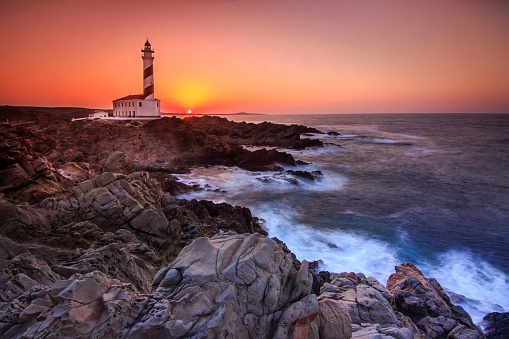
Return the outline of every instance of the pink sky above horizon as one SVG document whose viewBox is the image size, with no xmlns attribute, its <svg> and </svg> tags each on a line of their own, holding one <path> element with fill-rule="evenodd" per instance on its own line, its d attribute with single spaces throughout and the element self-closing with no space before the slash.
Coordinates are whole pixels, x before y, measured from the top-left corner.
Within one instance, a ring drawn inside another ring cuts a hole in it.
<svg viewBox="0 0 509 339">
<path fill-rule="evenodd" d="M 228 113 L 241 111 L 268 113 L 478 112 L 509 112 L 509 2 L 504 0 L 480 1 L 475 0 L 425 1 L 406 0 L 366 1 L 315 0 L 259 0 L 118 1 L 19 0 L 0 2 L 2 40 L 5 47 L 0 59 L 3 69 L 0 75 L 0 105 L 63 106 L 111 108 L 113 99 L 142 92 L 142 63 L 140 50 L 148 37 L 155 51 L 154 69 L 156 97 L 162 100 L 162 112 Z"/>
</svg>

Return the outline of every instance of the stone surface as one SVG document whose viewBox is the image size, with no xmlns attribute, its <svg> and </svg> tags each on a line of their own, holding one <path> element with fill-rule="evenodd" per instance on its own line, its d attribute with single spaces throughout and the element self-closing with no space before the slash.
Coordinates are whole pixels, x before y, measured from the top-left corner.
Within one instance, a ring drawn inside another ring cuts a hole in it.
<svg viewBox="0 0 509 339">
<path fill-rule="evenodd" d="M 487 339 L 504 338 L 509 338 L 509 312 L 502 313 L 494 312 L 486 315 L 483 319 L 481 325 L 484 329 Z"/>
<path fill-rule="evenodd" d="M 388 280 L 387 287 L 394 297 L 393 303 L 394 309 L 409 317 L 417 326 L 421 332 L 427 338 L 432 338 L 448 336 L 455 337 L 475 337 L 483 338 L 485 337 L 481 330 L 473 323 L 469 315 L 464 311 L 462 307 L 453 305 L 448 297 L 436 280 L 432 278 L 428 279 L 411 263 L 406 263 L 396 267 L 396 273 L 391 275 Z"/>
</svg>

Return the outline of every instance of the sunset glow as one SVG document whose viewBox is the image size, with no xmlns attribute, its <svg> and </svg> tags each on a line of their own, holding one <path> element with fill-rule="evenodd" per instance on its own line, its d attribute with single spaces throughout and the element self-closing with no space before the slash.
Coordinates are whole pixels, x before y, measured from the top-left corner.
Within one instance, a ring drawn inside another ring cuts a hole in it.
<svg viewBox="0 0 509 339">
<path fill-rule="evenodd" d="M 162 112 L 186 112 L 190 106 L 204 113 L 252 112 L 269 113 L 446 112 L 509 112 L 509 2 L 466 0 L 438 1 L 346 1 L 324 0 L 313 2 L 301 0 L 291 1 L 151 1 L 142 5 L 137 2 L 91 0 L 86 2 L 48 1 L 1 1 L 3 46 L 5 50 L 0 57 L 4 69 L 0 76 L 0 105 L 75 106 L 111 109 L 113 99 L 142 92 L 142 64 L 139 51 L 148 37 L 155 51 L 154 62 L 155 96 L 162 101 Z"/>
</svg>

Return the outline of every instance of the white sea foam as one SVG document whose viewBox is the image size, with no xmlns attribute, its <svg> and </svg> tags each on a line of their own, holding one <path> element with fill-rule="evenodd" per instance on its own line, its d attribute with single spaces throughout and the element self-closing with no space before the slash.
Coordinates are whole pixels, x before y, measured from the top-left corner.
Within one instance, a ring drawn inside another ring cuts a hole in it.
<svg viewBox="0 0 509 339">
<path fill-rule="evenodd" d="M 418 139 L 422 140 L 427 139 L 426 137 L 411 135 L 399 133 L 395 133 L 391 132 L 381 131 L 376 128 L 372 127 L 367 127 L 366 126 L 365 131 L 378 133 L 379 134 L 387 135 L 391 137 L 396 138 L 400 137 L 403 138 Z"/>
<path fill-rule="evenodd" d="M 397 140 L 385 138 L 375 138 L 371 140 L 372 142 L 380 144 L 401 144 L 405 143 L 406 145 L 406 142 L 404 142 Z"/>
<path fill-rule="evenodd" d="M 242 192 L 258 192 L 262 191 L 283 192 L 288 192 L 300 190 L 315 191 L 324 192 L 341 190 L 348 183 L 348 179 L 341 175 L 331 172 L 325 171 L 313 181 L 282 172 L 251 172 L 237 168 L 216 167 L 200 168 L 194 170 L 189 174 L 183 174 L 178 176 L 181 181 L 188 184 L 197 184 L 208 189 L 204 192 L 198 192 L 187 196 L 207 196 L 211 199 L 218 198 L 224 192 L 238 192 L 235 194 L 242 194 Z M 294 170 L 314 170 L 307 167 L 304 168 L 296 166 L 291 168 Z"/>
<path fill-rule="evenodd" d="M 395 273 L 394 268 L 403 262 L 391 244 L 363 235 L 338 230 L 324 229 L 318 229 L 295 222 L 296 211 L 276 203 L 270 203 L 254 209 L 255 215 L 262 217 L 271 237 L 276 237 L 286 243 L 289 249 L 296 255 L 299 260 L 305 259 L 309 261 L 321 260 L 325 263 L 319 269 L 334 272 L 361 272 L 368 276 L 372 276 L 385 285 L 390 274 Z M 427 278 L 434 277 L 453 298 L 453 303 L 462 305 L 472 317 L 473 321 L 477 323 L 481 321 L 483 316 L 490 312 L 504 312 L 509 310 L 509 296 L 506 292 L 509 288 L 508 277 L 501 271 L 465 251 L 448 251 L 438 256 L 438 263 L 425 261 L 416 264 Z M 404 233 L 399 235 L 405 237 Z"/>
<path fill-rule="evenodd" d="M 508 276 L 498 269 L 492 266 L 481 259 L 476 257 L 467 251 L 450 250 L 438 256 L 438 264 L 424 263 L 420 265 L 422 272 L 428 277 L 434 277 L 444 288 L 457 294 L 466 297 L 458 303 L 463 306 L 472 317 L 475 323 L 481 322 L 483 316 L 490 312 L 505 312 L 509 310 L 509 281 Z"/>
<path fill-rule="evenodd" d="M 374 277 L 385 284 L 389 275 L 394 272 L 394 266 L 400 263 L 395 254 L 386 243 L 373 239 L 367 238 L 358 234 L 328 229 L 317 229 L 307 225 L 296 223 L 294 219 L 298 212 L 278 203 L 267 203 L 253 209 L 254 214 L 265 220 L 265 225 L 268 230 L 270 237 L 276 237 L 286 243 L 289 249 L 301 260 L 305 259 L 309 261 L 322 260 L 325 264 L 320 266 L 320 270 L 327 270 L 333 272 L 362 272 Z"/>
</svg>

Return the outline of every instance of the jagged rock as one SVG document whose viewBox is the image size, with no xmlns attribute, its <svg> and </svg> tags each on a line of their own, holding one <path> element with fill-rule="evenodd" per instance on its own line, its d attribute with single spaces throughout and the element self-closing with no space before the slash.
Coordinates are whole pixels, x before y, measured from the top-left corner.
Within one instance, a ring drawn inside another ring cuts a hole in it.
<svg viewBox="0 0 509 339">
<path fill-rule="evenodd" d="M 316 180 L 315 179 L 314 174 L 306 171 L 300 171 L 288 170 L 284 173 L 289 174 L 298 177 L 302 178 L 312 181 Z"/>
<path fill-rule="evenodd" d="M 340 304 L 349 315 L 350 324 L 350 330 L 348 333 L 343 326 L 343 337 L 349 333 L 352 337 L 365 338 L 383 338 L 387 337 L 402 338 L 420 338 L 421 334 L 412 321 L 404 315 L 398 312 L 393 310 L 390 303 L 393 299 L 392 294 L 380 283 L 375 279 L 371 277 L 366 277 L 361 273 L 339 273 L 320 272 L 318 276 L 321 281 L 323 281 L 319 297 L 320 303 L 324 302 L 331 303 Z M 345 322 L 337 316 L 336 324 Z M 321 326 L 321 316 L 318 322 Z"/>
<path fill-rule="evenodd" d="M 98 337 L 105 338 L 114 336 L 126 327 L 129 321 L 133 320 L 141 310 L 140 301 L 135 301 L 135 294 L 130 286 L 114 279 L 110 279 L 100 272 L 94 272 L 84 275 L 78 274 L 67 280 L 60 280 L 47 289 L 30 290 L 23 296 L 12 302 L 8 313 L 15 325 L 8 328 L 4 326 L 0 327 L 4 338 L 65 337 L 81 338 Z"/>
<path fill-rule="evenodd" d="M 40 203 L 42 207 L 55 210 L 60 214 L 72 219 L 88 220 L 98 225 L 105 230 L 124 228 L 129 229 L 134 232 L 140 232 L 149 243 L 159 248 L 167 242 L 172 230 L 165 216 L 160 202 L 163 196 L 159 183 L 155 179 L 150 179 L 147 173 L 134 173 L 128 176 L 106 172 L 90 180 L 82 182 L 73 188 L 74 197 L 53 199 L 48 199 Z"/>
<path fill-rule="evenodd" d="M 201 130 L 205 130 L 209 133 L 220 136 L 224 141 L 240 144 L 263 146 L 281 147 L 285 148 L 302 149 L 309 147 L 324 146 L 320 140 L 312 139 L 301 139 L 301 134 L 314 133 L 323 133 L 315 129 L 299 125 L 283 125 L 266 122 L 257 124 L 249 123 L 236 123 L 220 117 L 205 116 L 203 117 L 192 117 L 184 119 Z"/>
<path fill-rule="evenodd" d="M 41 214 L 38 210 L 27 204 L 15 205 L 0 198 L 0 215 L 2 216 L 0 219 L 0 234 L 15 240 L 23 239 L 28 240 L 32 238 L 37 237 L 41 234 L 50 230 L 50 226 L 48 222 Z"/>
<path fill-rule="evenodd" d="M 128 174 L 132 172 L 133 170 L 131 163 L 127 160 L 124 152 L 119 151 L 115 151 L 110 153 L 104 153 L 100 155 L 99 165 L 103 167 L 104 171 L 109 172 Z"/>
<path fill-rule="evenodd" d="M 0 301 L 5 302 L 17 298 L 30 288 L 40 283 L 47 285 L 51 284 L 60 279 L 43 260 L 31 254 L 26 247 L 16 243 L 4 237 L 0 237 Z"/>
<path fill-rule="evenodd" d="M 317 337 L 310 336 L 310 339 L 316 338 L 325 339 L 346 339 L 352 337 L 352 328 L 351 319 L 347 309 L 340 301 L 324 297 L 326 298 L 319 298 L 319 314 L 312 326 L 317 328 L 310 331 L 313 333 L 319 333 Z"/>
<path fill-rule="evenodd" d="M 486 315 L 483 319 L 481 326 L 483 326 L 485 331 L 487 339 L 505 338 L 509 337 L 509 312 L 501 313 L 494 312 Z"/>
<path fill-rule="evenodd" d="M 137 338 L 150 329 L 151 335 L 170 336 L 172 331 L 187 337 L 248 337 L 267 338 L 274 332 L 276 337 L 286 337 L 292 334 L 298 320 L 318 312 L 318 303 L 315 295 L 309 295 L 312 279 L 305 262 L 296 269 L 294 255 L 287 252 L 275 241 L 256 234 L 226 234 L 208 238 L 199 238 L 189 246 L 183 249 L 175 261 L 157 274 L 154 279 L 154 296 L 160 301 L 127 333 L 128 337 Z M 273 321 L 279 321 L 277 329 Z"/>
<path fill-rule="evenodd" d="M 232 206 L 226 203 L 216 204 L 210 201 L 204 200 L 199 201 L 195 200 L 189 200 L 178 199 L 173 202 L 165 206 L 165 212 L 168 219 L 176 218 L 189 217 L 193 220 L 193 224 L 198 236 L 214 236 L 217 232 L 228 231 L 234 231 L 238 233 L 259 233 L 263 235 L 267 235 L 266 231 L 262 229 L 257 219 L 253 217 L 249 209 L 244 207 L 236 206 Z"/>
<path fill-rule="evenodd" d="M 66 163 L 61 163 L 56 166 L 58 173 L 72 182 L 73 185 L 77 183 L 91 179 L 100 173 L 100 168 L 91 164 L 83 162 L 64 162 Z"/>
<path fill-rule="evenodd" d="M 482 332 L 472 321 L 469 315 L 459 306 L 454 306 L 445 292 L 435 279 L 426 279 L 420 271 L 411 263 L 406 263 L 396 267 L 396 273 L 391 275 L 388 280 L 387 287 L 394 296 L 393 307 L 398 311 L 409 317 L 415 323 L 426 338 L 433 338 L 445 336 L 451 336 L 455 338 L 486 338 Z"/>
<path fill-rule="evenodd" d="M 24 145 L 31 142 L 26 139 L 21 139 L 16 135 L 6 132 L 0 132 L 0 193 L 4 193 L 7 198 L 13 202 L 19 203 L 24 201 L 34 203 L 56 194 L 62 193 L 64 189 L 58 179 L 59 174 L 51 163 L 45 157 L 38 154 L 30 154 L 29 147 Z"/>
</svg>

